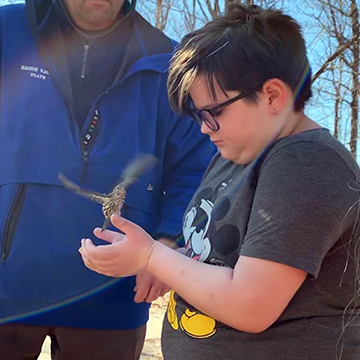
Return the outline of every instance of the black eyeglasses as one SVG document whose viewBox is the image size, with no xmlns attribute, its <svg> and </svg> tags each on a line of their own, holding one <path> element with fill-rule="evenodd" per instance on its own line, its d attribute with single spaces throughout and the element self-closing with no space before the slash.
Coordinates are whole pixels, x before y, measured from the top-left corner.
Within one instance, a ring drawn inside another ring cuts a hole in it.
<svg viewBox="0 0 360 360">
<path fill-rule="evenodd" d="M 259 86 L 246 92 L 242 93 L 211 108 L 206 108 L 198 110 L 194 108 L 190 108 L 192 118 L 201 126 L 203 122 L 214 132 L 219 130 L 220 126 L 218 122 L 215 117 L 220 115 L 222 109 L 231 104 L 251 94 L 260 89 L 263 86 Z"/>
</svg>

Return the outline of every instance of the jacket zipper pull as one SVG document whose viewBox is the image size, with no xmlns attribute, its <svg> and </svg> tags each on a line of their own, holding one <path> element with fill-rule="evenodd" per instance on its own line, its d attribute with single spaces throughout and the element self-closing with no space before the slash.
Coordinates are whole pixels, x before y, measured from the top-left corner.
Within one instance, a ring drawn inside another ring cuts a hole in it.
<svg viewBox="0 0 360 360">
<path fill-rule="evenodd" d="M 88 166 L 87 164 L 88 160 L 89 152 L 88 150 L 83 150 L 82 154 L 83 156 L 83 164 L 82 175 L 80 180 L 80 184 L 83 184 L 85 182 L 87 175 Z"/>
<path fill-rule="evenodd" d="M 82 65 L 81 78 L 84 79 L 86 74 L 86 65 L 89 51 L 90 47 L 90 45 L 84 43 L 84 50 L 82 60 Z"/>
<path fill-rule="evenodd" d="M 84 150 L 83 153 L 83 162 L 86 164 L 88 160 L 89 152 L 90 151 Z"/>
</svg>

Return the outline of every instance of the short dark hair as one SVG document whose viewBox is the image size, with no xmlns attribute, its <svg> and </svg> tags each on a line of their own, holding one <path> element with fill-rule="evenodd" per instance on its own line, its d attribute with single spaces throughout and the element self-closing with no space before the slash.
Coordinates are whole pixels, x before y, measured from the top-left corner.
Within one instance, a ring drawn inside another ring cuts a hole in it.
<svg viewBox="0 0 360 360">
<path fill-rule="evenodd" d="M 185 36 L 179 45 L 171 61 L 168 82 L 168 90 L 171 107 L 178 112 L 187 112 L 191 105 L 189 91 L 196 75 L 202 75 L 206 77 L 211 95 L 215 98 L 214 79 L 224 91 L 234 91 L 245 92 L 255 88 L 259 89 L 243 100 L 256 103 L 258 92 L 266 81 L 275 78 L 280 79 L 290 87 L 294 95 L 293 110 L 298 111 L 304 108 L 305 104 L 311 96 L 311 71 L 306 52 L 305 42 L 301 33 L 300 25 L 291 17 L 278 10 L 272 8 L 266 9 L 256 6 L 245 6 L 237 4 L 232 4 L 224 15 L 218 17 L 199 29 Z"/>
</svg>

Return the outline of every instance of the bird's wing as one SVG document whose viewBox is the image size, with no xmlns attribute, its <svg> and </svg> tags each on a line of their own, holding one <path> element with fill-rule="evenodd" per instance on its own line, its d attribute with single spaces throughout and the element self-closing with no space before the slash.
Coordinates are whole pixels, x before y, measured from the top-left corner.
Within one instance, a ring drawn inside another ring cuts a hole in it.
<svg viewBox="0 0 360 360">
<path fill-rule="evenodd" d="M 153 167 L 157 164 L 158 160 L 154 155 L 148 154 L 143 154 L 145 155 L 140 155 L 134 159 L 127 165 L 122 174 L 122 180 L 121 182 L 123 187 L 126 188 L 130 185 L 136 182 L 139 177 L 147 170 L 152 167 Z"/>
<path fill-rule="evenodd" d="M 61 172 L 58 176 L 59 180 L 63 183 L 65 188 L 70 191 L 74 192 L 79 195 L 89 199 L 93 201 L 95 201 L 103 205 L 107 200 L 108 199 L 108 195 L 89 191 L 81 189 L 78 185 L 74 183 L 70 180 L 66 178 Z"/>
</svg>

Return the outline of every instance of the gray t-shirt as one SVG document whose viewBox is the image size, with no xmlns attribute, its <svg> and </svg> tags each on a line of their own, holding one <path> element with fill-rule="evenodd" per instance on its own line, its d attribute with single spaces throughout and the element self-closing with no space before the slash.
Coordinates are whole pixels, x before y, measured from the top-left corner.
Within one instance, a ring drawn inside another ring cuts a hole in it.
<svg viewBox="0 0 360 360">
<path fill-rule="evenodd" d="M 210 165 L 200 186 L 186 210 L 183 229 L 188 257 L 218 266 L 234 267 L 240 255 L 270 260 L 291 266 L 306 271 L 309 275 L 279 319 L 268 329 L 256 335 L 236 330 L 205 315 L 186 302 L 177 293 L 171 292 L 168 310 L 165 316 L 162 338 L 164 360 L 194 360 L 205 359 L 248 360 L 336 360 L 341 356 L 341 360 L 360 360 L 360 319 L 354 318 L 359 309 L 353 301 L 356 288 L 355 253 L 359 249 L 358 230 L 355 225 L 358 213 L 359 187 L 357 181 L 359 169 L 355 161 L 345 147 L 332 137 L 326 129 L 315 129 L 278 140 L 253 162 L 247 166 L 237 165 L 216 155 Z"/>
</svg>

